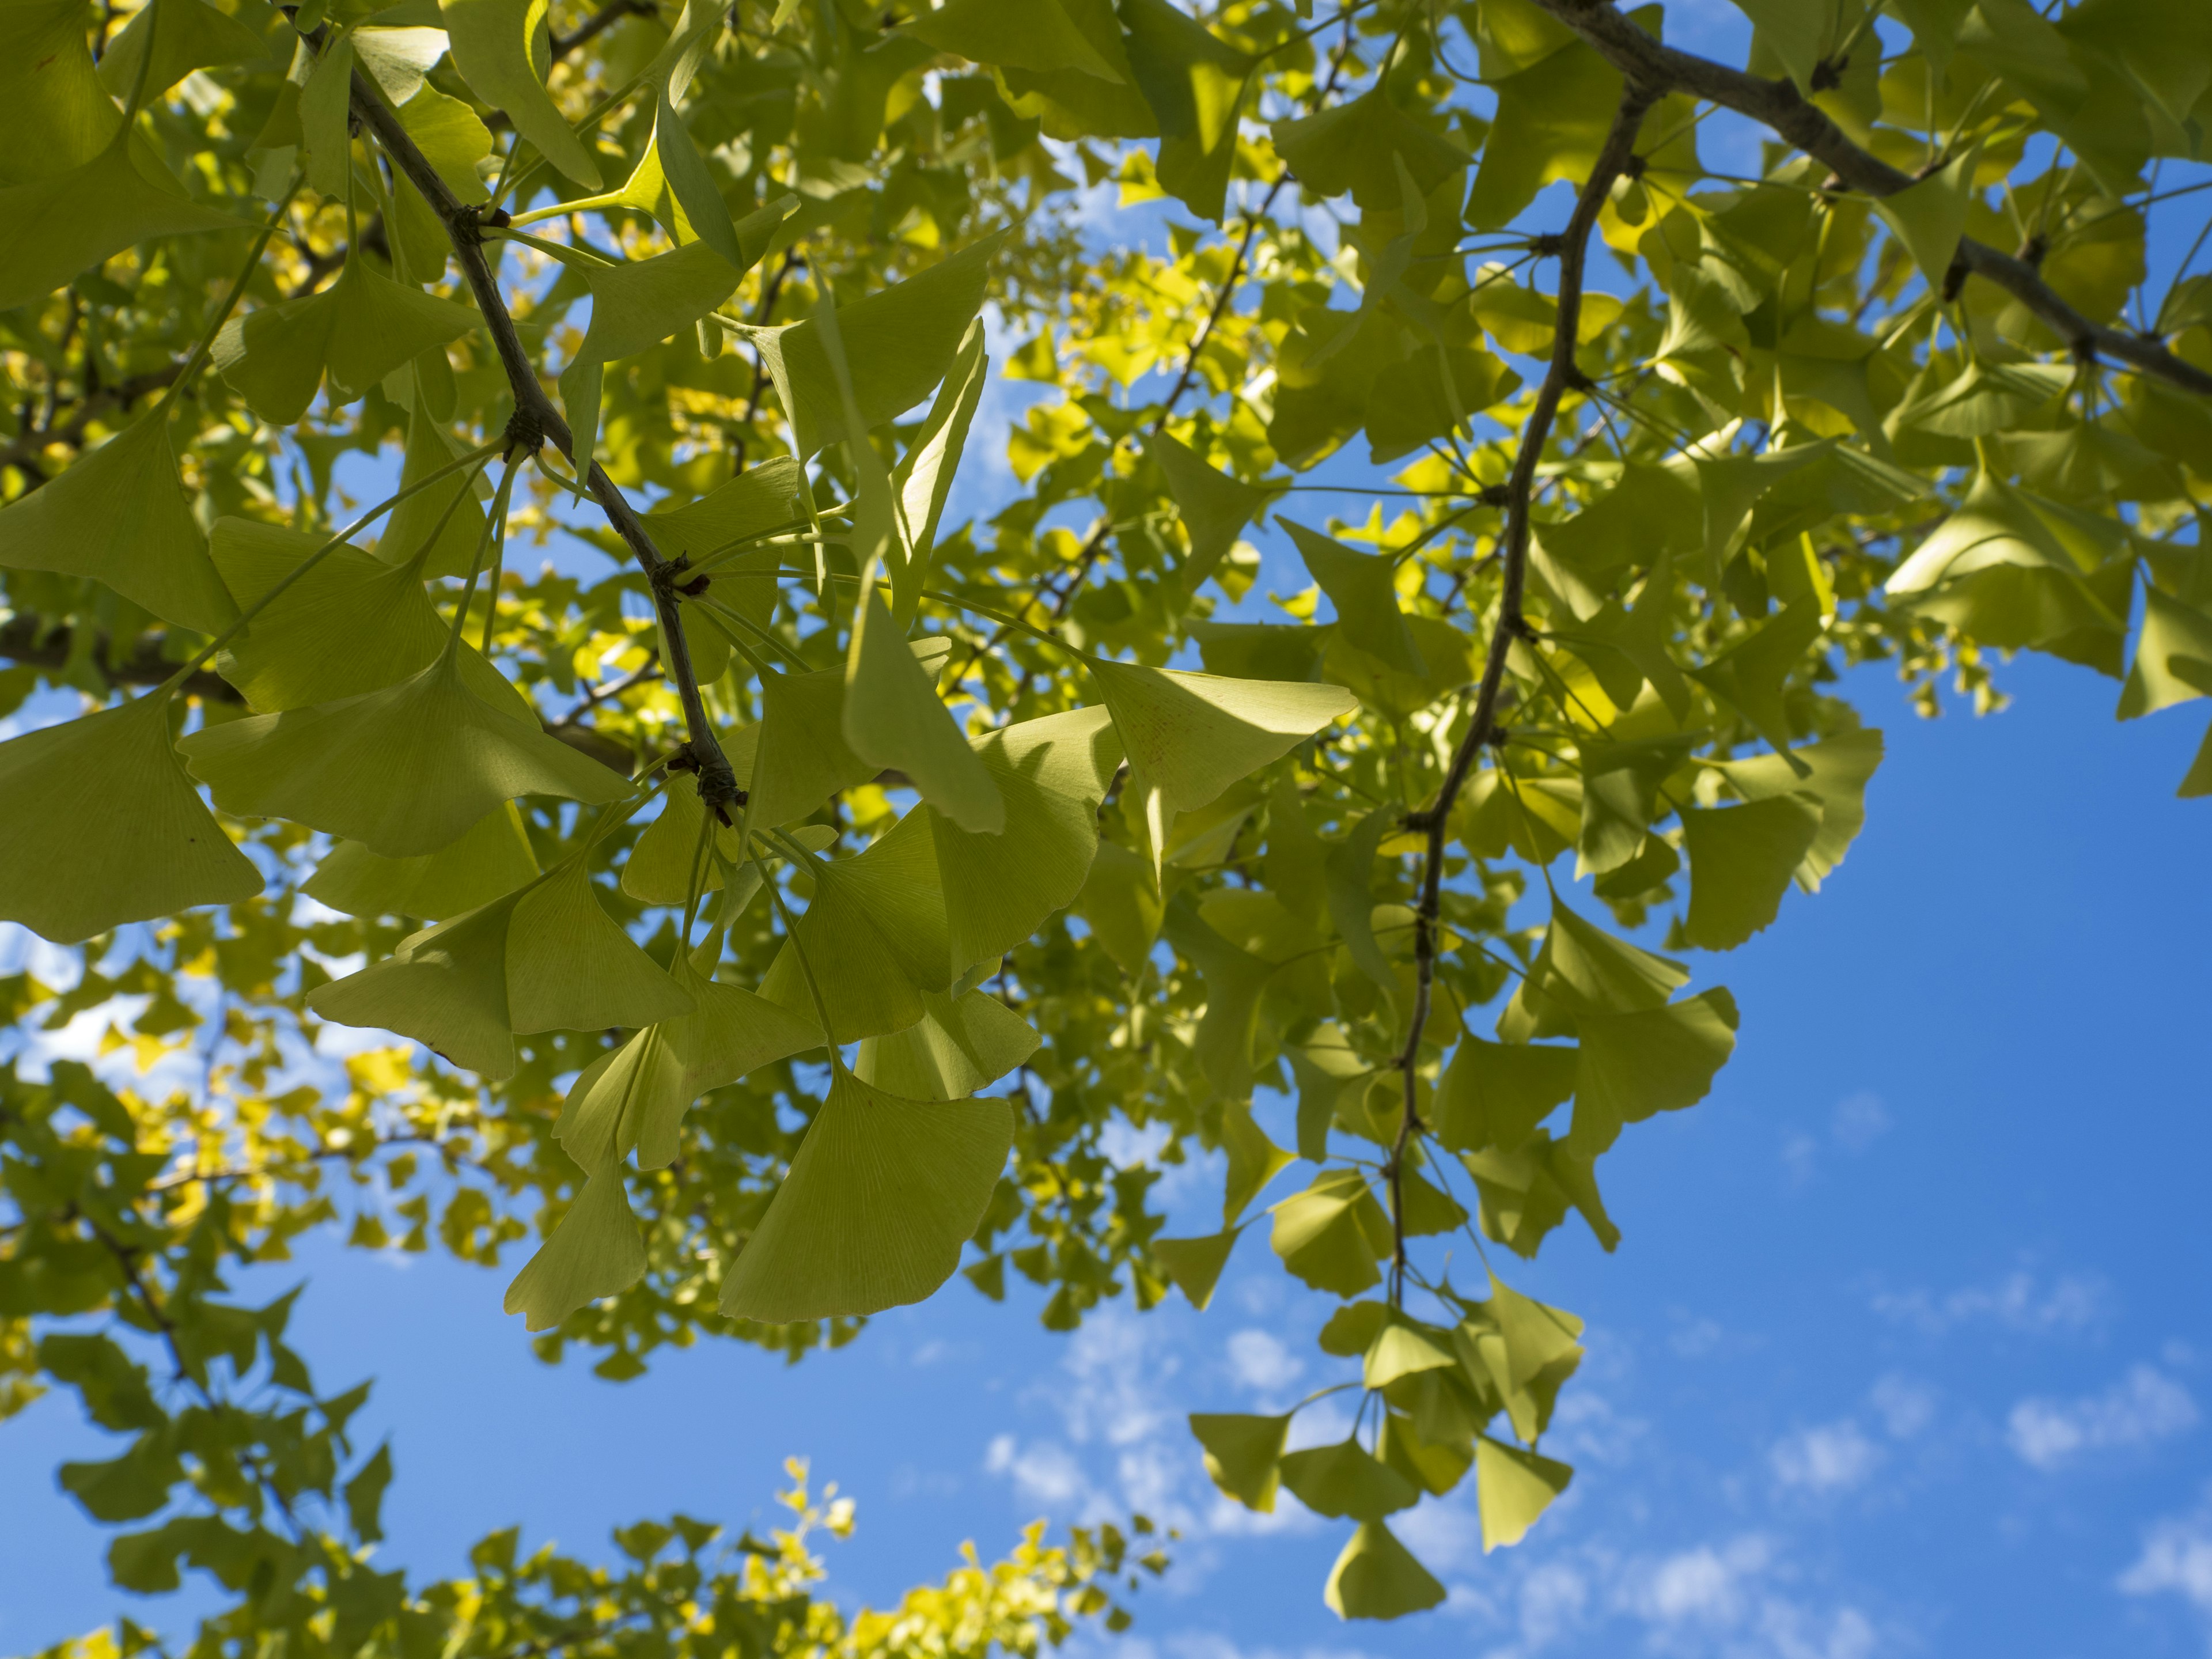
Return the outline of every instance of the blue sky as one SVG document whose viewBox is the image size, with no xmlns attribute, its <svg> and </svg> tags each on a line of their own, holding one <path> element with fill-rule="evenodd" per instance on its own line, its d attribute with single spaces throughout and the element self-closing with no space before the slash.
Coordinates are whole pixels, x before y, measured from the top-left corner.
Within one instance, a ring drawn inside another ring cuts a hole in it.
<svg viewBox="0 0 2212 1659">
<path fill-rule="evenodd" d="M 1346 1528 L 1296 1510 L 1260 1519 L 1213 1495 L 1181 1419 L 1191 1409 L 1273 1409 L 1342 1374 L 1311 1342 L 1325 1312 L 1248 1238 L 1210 1312 L 1109 1307 L 1071 1337 L 1041 1330 L 1034 1299 L 991 1305 L 962 1283 L 795 1369 L 734 1343 L 661 1353 L 647 1377 L 622 1386 L 539 1364 L 499 1304 L 507 1273 L 318 1244 L 249 1291 L 310 1280 L 294 1330 L 325 1387 L 377 1377 L 362 1432 L 391 1435 L 398 1470 L 380 1559 L 429 1575 L 461 1571 L 466 1543 L 501 1524 L 602 1556 L 609 1527 L 675 1508 L 735 1524 L 769 1517 L 782 1459 L 799 1453 L 859 1502 L 858 1533 L 830 1552 L 836 1592 L 878 1603 L 951 1566 L 963 1538 L 995 1555 L 1035 1516 L 1065 1524 L 1144 1510 L 1183 1532 L 1169 1578 L 1144 1592 L 1121 1659 L 1346 1659 L 1431 1654 L 1852 1659 L 1928 1653 L 2195 1655 L 2212 1639 L 2212 1311 L 2201 1191 L 2212 1139 L 2200 1042 L 2212 900 L 2202 875 L 2210 806 L 2172 798 L 2205 723 L 2190 709 L 2117 726 L 2112 685 L 2066 665 L 2023 660 L 1999 672 L 2017 702 L 2000 716 L 1915 719 L 1883 668 L 1855 674 L 1846 690 L 1890 740 L 1863 839 L 1821 896 L 1789 899 L 1779 927 L 1698 973 L 1729 984 L 1744 1009 L 1741 1048 L 1705 1106 L 1633 1129 L 1604 1167 L 1622 1249 L 1608 1259 L 1571 1223 L 1516 1282 L 1591 1321 L 1589 1356 L 1553 1432 L 1577 1482 L 1521 1548 L 1484 1558 L 1468 1501 L 1426 1507 L 1402 1530 L 1453 1590 L 1443 1612 L 1389 1627 L 1342 1626 L 1321 1606 L 1320 1586 Z M 108 1441 L 52 1399 L 0 1429 L 0 1651 L 23 1652 L 125 1611 L 173 1627 L 191 1598 L 147 1605 L 105 1585 L 104 1535 L 53 1487 L 62 1458 L 105 1455 Z M 1203 1164 L 1169 1176 L 1178 1231 L 1209 1230 L 1220 1171 Z M 1677 23 L 1682 44 L 1735 50 L 1718 0 Z M 1000 458 L 980 454 L 961 487 L 971 511 L 1011 485 Z M 1263 593 L 1305 585 L 1271 539 Z M 1261 1119 L 1290 1139 L 1281 1103 L 1261 1102 Z M 1325 1415 L 1301 1421 L 1302 1438 L 1332 1437 Z M 0 962 L 26 947 L 0 927 Z"/>
</svg>

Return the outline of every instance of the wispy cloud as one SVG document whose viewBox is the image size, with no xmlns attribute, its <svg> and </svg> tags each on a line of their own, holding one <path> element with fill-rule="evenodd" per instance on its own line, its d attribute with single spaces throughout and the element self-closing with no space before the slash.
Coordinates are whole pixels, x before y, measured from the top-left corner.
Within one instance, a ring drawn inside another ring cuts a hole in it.
<svg viewBox="0 0 2212 1659">
<path fill-rule="evenodd" d="M 1798 1431 L 1777 1443 L 1770 1452 L 1769 1464 L 1778 1482 L 1784 1487 L 1820 1495 L 1844 1492 L 1863 1485 L 1883 1461 L 1883 1451 L 1850 1419 Z"/>
<path fill-rule="evenodd" d="M 2089 1451 L 2137 1448 L 2183 1432 L 2196 1425 L 2199 1412 L 2191 1396 L 2182 1385 L 2148 1365 L 2136 1365 L 2125 1377 L 2099 1395 L 2068 1401 L 2028 1399 L 2015 1405 L 2008 1420 L 2008 1440 L 2015 1454 L 2032 1467 L 2048 1472 L 2063 1468 Z"/>
<path fill-rule="evenodd" d="M 1870 1304 L 1876 1315 L 1935 1336 L 1966 1325 L 1988 1325 L 2027 1334 L 2066 1334 L 2081 1333 L 2106 1322 L 2114 1311 L 2109 1286 L 2094 1275 L 2067 1273 L 2047 1280 L 2023 1269 L 1987 1285 L 1970 1286 L 1941 1295 L 1924 1289 L 1875 1292 Z"/>
<path fill-rule="evenodd" d="M 2208 1489 L 2204 1501 L 2191 1514 L 2160 1519 L 2148 1529 L 2139 1557 L 2118 1578 L 2116 1588 L 2134 1597 L 2179 1595 L 2208 1621 L 2208 1632 L 2212 1632 L 2212 1489 Z"/>
</svg>

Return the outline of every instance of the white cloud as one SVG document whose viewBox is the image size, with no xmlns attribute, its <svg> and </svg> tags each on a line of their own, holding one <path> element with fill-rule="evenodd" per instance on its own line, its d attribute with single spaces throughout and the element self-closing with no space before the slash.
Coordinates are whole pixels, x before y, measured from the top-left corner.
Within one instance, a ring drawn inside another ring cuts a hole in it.
<svg viewBox="0 0 2212 1659">
<path fill-rule="evenodd" d="M 2046 1283 L 2024 1269 L 1986 1286 L 1970 1286 L 1939 1297 L 1925 1290 L 1876 1293 L 1872 1299 L 1872 1310 L 1881 1316 L 1936 1336 L 1967 1324 L 1990 1324 L 2029 1334 L 2061 1334 L 2081 1332 L 2108 1319 L 2113 1310 L 2110 1291 L 2101 1279 L 2082 1274 L 2063 1274 Z"/>
<path fill-rule="evenodd" d="M 1663 1627 L 1690 1626 L 1729 1626 L 1742 1621 L 1752 1582 L 1770 1565 L 1772 1552 L 1764 1539 L 1744 1536 L 1717 1548 L 1705 1545 L 1661 1559 L 1626 1587 L 1622 1594 L 1626 1607 L 1649 1624 Z"/>
<path fill-rule="evenodd" d="M 2209 1620 L 2212 1620 L 2212 1491 L 2209 1491 L 2204 1503 L 2192 1514 L 2160 1519 L 2147 1531 L 2140 1556 L 2117 1580 L 2117 1587 L 2126 1595 L 2141 1597 L 2168 1594 L 2179 1595 Z"/>
<path fill-rule="evenodd" d="M 2139 1447 L 2185 1431 L 2196 1425 L 2199 1412 L 2185 1388 L 2148 1365 L 2136 1365 L 2124 1378 L 2101 1394 L 2067 1402 L 2042 1399 L 2026 1400 L 2014 1406 L 2008 1422 L 2008 1439 L 2016 1455 L 2034 1468 L 2048 1472 L 2062 1467 L 2083 1452 Z"/>
<path fill-rule="evenodd" d="M 1838 1145 L 1853 1153 L 1863 1152 L 1890 1128 L 1892 1121 L 1881 1098 L 1870 1093 L 1862 1092 L 1849 1097 L 1837 1105 L 1832 1117 L 1832 1134 Z"/>
<path fill-rule="evenodd" d="M 984 1462 L 985 1471 L 1009 1478 L 1024 1503 L 1064 1514 L 1095 1495 L 1082 1467 L 1066 1448 L 1048 1440 L 1024 1446 L 1012 1435 L 1001 1434 L 990 1442 Z"/>
<path fill-rule="evenodd" d="M 1869 1399 L 1889 1435 L 1900 1440 L 1912 1437 L 1926 1428 L 1934 1418 L 1936 1405 L 1935 1391 L 1927 1385 L 1893 1373 L 1879 1379 L 1870 1392 Z"/>
<path fill-rule="evenodd" d="M 1777 1480 L 1784 1486 L 1821 1494 L 1847 1491 L 1863 1483 L 1882 1460 L 1882 1450 L 1864 1435 L 1856 1422 L 1849 1419 L 1796 1431 L 1775 1445 L 1770 1452 L 1770 1463 Z"/>
<path fill-rule="evenodd" d="M 1225 1349 L 1231 1376 L 1240 1386 L 1259 1395 L 1275 1395 L 1290 1387 L 1303 1372 L 1304 1364 L 1277 1336 L 1257 1328 L 1237 1331 L 1230 1338 Z"/>
</svg>

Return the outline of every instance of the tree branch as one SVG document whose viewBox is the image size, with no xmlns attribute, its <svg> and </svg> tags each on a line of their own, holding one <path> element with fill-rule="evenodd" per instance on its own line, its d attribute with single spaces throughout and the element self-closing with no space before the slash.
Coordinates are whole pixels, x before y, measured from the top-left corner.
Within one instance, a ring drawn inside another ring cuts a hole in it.
<svg viewBox="0 0 2212 1659">
<path fill-rule="evenodd" d="M 1392 1297 L 1401 1296 L 1406 1258 L 1401 1184 L 1407 1150 L 1420 1123 L 1416 1091 L 1419 1049 L 1431 1001 L 1447 823 L 1478 750 L 1492 739 L 1505 665 L 1513 643 L 1527 633 L 1522 607 L 1530 532 L 1530 504 L 1538 465 L 1565 392 L 1584 381 L 1575 360 L 1589 234 L 1614 183 L 1630 163 L 1644 118 L 1660 91 L 1632 72 L 1612 127 L 1561 238 L 1555 331 L 1551 360 L 1524 426 L 1506 489 L 1499 605 L 1468 726 L 1456 746 L 1436 800 L 1422 811 L 1407 815 L 1407 826 L 1426 834 L 1425 866 L 1415 922 L 1416 994 L 1400 1060 L 1403 1092 L 1401 1120 L 1387 1169 L 1394 1236 Z"/>
<path fill-rule="evenodd" d="M 586 44 L 629 15 L 652 16 L 657 10 L 652 0 L 611 0 L 568 34 L 550 37 L 550 59 L 556 62 Z"/>
<path fill-rule="evenodd" d="M 1769 81 L 1668 46 L 1649 36 L 1606 0 L 1536 0 L 1545 11 L 1573 31 L 1632 81 L 1662 91 L 1680 91 L 1737 112 L 1768 126 L 1794 146 L 1826 164 L 1844 185 L 1876 198 L 1897 193 L 1917 181 L 1860 148 L 1788 80 Z M 2101 356 L 2115 359 L 2185 390 L 2212 397 L 2212 374 L 2179 359 L 2154 339 L 2092 322 L 2057 294 L 2028 262 L 1967 236 L 1959 242 L 1956 265 L 2003 289 L 2059 337 L 2077 356 Z"/>
<path fill-rule="evenodd" d="M 542 386 L 501 294 L 483 242 L 480 210 L 459 199 L 415 143 L 371 81 L 356 69 L 351 79 L 351 105 L 355 112 L 434 211 L 444 226 L 516 400 L 507 433 L 515 442 L 534 450 L 549 440 L 566 452 L 574 447 L 570 428 Z M 701 799 L 726 821 L 726 808 L 744 799 L 707 714 L 680 617 L 680 599 L 671 579 L 676 567 L 660 554 L 622 491 L 597 462 L 589 460 L 584 481 L 612 528 L 627 546 L 647 576 L 665 644 L 667 665 L 684 709 L 690 757 L 697 763 Z"/>
</svg>

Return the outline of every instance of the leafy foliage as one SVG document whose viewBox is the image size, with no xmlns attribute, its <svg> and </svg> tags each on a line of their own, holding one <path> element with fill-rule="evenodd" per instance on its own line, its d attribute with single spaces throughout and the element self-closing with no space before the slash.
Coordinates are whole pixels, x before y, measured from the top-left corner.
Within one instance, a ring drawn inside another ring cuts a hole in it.
<svg viewBox="0 0 2212 1659">
<path fill-rule="evenodd" d="M 1942 674 L 1990 709 L 1999 653 L 2035 649 L 2118 681 L 2123 719 L 2212 695 L 2212 592 L 2197 526 L 2212 475 L 2212 276 L 2146 290 L 2147 250 L 2191 209 L 2212 106 L 2212 36 L 2188 0 L 1755 5 L 1746 70 L 1666 51 L 1662 11 L 1579 0 L 1237 0 L 1194 14 L 1161 0 L 547 7 L 508 0 L 157 0 L 131 13 L 29 0 L 0 22 L 0 343 L 15 395 L 0 422 L 1 691 L 26 728 L 0 744 L 0 914 L 72 951 L 73 987 L 5 981 L 15 1018 L 105 1009 L 142 1066 L 199 1044 L 204 1087 L 163 1104 L 125 1101 L 77 1070 L 10 1086 L 0 1401 L 64 1384 L 133 1449 L 63 1479 L 118 1540 L 118 1582 L 161 1589 L 198 1567 L 240 1596 L 200 1638 L 536 1650 L 591 1595 L 672 1644 L 731 1618 L 757 1650 L 1029 1650 L 1123 1569 L 1118 1534 L 1024 1553 L 848 1627 L 808 1595 L 804 1528 L 723 1560 L 696 1522 L 625 1534 L 623 1576 L 486 1543 L 471 1581 L 412 1590 L 362 1562 L 389 1462 L 359 1461 L 268 1310 L 222 1302 L 219 1267 L 316 1226 L 493 1265 L 539 1236 L 507 1295 L 550 1359 L 581 1343 L 613 1378 L 710 1332 L 799 1356 L 964 1273 L 996 1297 L 1011 1264 L 1066 1329 L 1106 1297 L 1206 1301 L 1258 1207 L 1285 1270 L 1340 1304 L 1321 1340 L 1366 1402 L 1352 1441 L 1286 1453 L 1287 1417 L 1200 1413 L 1191 1425 L 1222 1491 L 1262 1510 L 1281 1492 L 1354 1527 L 1323 1596 L 1345 1618 L 1407 1614 L 1443 1595 L 1386 1519 L 1473 1480 L 1487 1546 L 1517 1542 L 1573 1474 L 1540 1449 L 1583 1327 L 1505 1280 L 1571 1214 L 1615 1248 L 1597 1170 L 1645 1120 L 1701 1101 L 1738 1041 L 1737 1005 L 1706 969 L 1823 886 L 1863 828 L 1882 741 L 1835 690 L 1843 665 L 1890 659 L 1929 714 Z M 1117 1127 L 1227 1164 L 1222 1231 L 1163 1239 L 1148 1166 L 1108 1158 Z M 986 323 L 1020 343 L 994 371 L 1042 392 L 1004 434 L 1014 498 L 961 523 L 953 484 L 994 376 Z M 1298 495 L 1280 524 L 1312 581 L 1253 622 L 1253 524 Z M 1707 167 L 1699 124 L 1718 109 L 1768 132 L 1755 177 Z M 100 1310 L 170 1350 L 173 1401 L 125 1342 L 52 1323 Z M 319 1089 L 325 1023 L 398 1033 Z M 1102 231 L 1085 204 L 1109 183 L 1154 234 Z M 1278 1145 L 1251 1107 L 1294 1097 L 1295 1146 Z M 1455 1237 L 1485 1264 L 1480 1297 L 1443 1271 Z M 234 1393 L 252 1375 L 295 1402 L 263 1413 Z M 2181 788 L 2212 793 L 2212 746 Z"/>
</svg>

